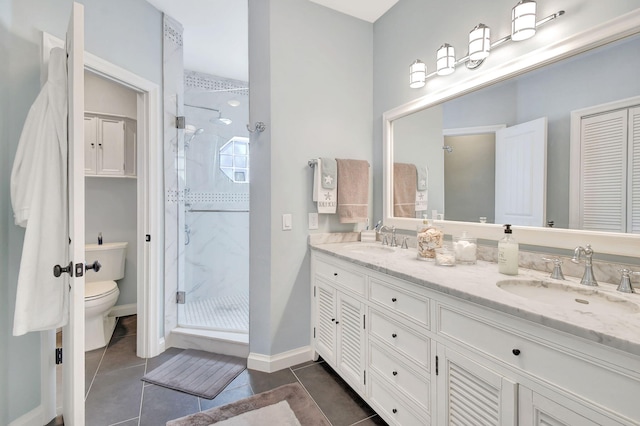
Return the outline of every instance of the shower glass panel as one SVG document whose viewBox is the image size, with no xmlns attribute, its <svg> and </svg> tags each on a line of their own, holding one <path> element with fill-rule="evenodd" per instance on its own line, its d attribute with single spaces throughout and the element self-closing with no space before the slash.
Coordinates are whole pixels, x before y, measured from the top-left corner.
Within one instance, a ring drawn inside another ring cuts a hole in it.
<svg viewBox="0 0 640 426">
<path fill-rule="evenodd" d="M 184 180 L 184 248 L 183 289 L 186 303 L 178 305 L 178 324 L 182 327 L 241 333 L 248 333 L 249 283 L 249 191 L 250 153 L 249 136 L 246 126 L 248 119 L 248 94 L 247 83 L 193 72 L 185 72 L 184 112 L 186 119 L 184 146 L 185 167 Z"/>
</svg>

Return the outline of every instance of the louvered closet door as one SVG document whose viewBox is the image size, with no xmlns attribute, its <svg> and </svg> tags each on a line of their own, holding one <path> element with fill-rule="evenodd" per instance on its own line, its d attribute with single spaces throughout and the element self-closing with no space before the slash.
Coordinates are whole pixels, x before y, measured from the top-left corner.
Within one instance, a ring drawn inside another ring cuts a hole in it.
<svg viewBox="0 0 640 426">
<path fill-rule="evenodd" d="M 581 125 L 581 180 L 582 188 L 580 192 L 581 223 L 580 228 L 586 230 L 594 230 L 614 232 L 625 232 L 627 219 L 627 147 L 628 117 L 627 110 L 622 110 L 583 119 Z"/>
<path fill-rule="evenodd" d="M 364 316 L 364 305 L 356 299 L 338 292 L 338 335 L 337 358 L 338 368 L 347 382 L 361 391 L 364 391 L 365 353 Z"/>
<path fill-rule="evenodd" d="M 640 107 L 629 109 L 629 123 L 628 127 L 629 135 L 629 177 L 628 175 L 629 186 L 628 218 L 627 231 L 636 234 L 640 234 Z"/>
<path fill-rule="evenodd" d="M 438 424 L 444 424 L 454 426 L 487 426 L 498 425 L 505 426 L 517 424 L 517 383 L 483 366 L 472 361 L 458 353 L 442 346 L 438 346 L 438 361 L 437 392 L 438 398 Z"/>
<path fill-rule="evenodd" d="M 332 287 L 322 282 L 322 279 L 316 278 L 316 321 L 315 330 L 316 348 L 319 354 L 328 362 L 332 364 L 335 362 L 336 342 L 336 290 Z"/>
</svg>

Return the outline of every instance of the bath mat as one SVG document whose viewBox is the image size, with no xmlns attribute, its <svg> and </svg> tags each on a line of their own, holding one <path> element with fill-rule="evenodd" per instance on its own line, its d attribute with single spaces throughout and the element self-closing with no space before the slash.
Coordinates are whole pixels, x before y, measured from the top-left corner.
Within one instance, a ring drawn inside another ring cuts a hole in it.
<svg viewBox="0 0 640 426">
<path fill-rule="evenodd" d="M 275 389 L 252 396 L 224 406 L 214 408 L 167 422 L 166 426 L 205 426 L 216 424 L 223 426 L 228 426 L 236 424 L 241 424 L 245 426 L 254 425 L 295 425 L 296 423 L 287 423 L 290 418 L 285 406 L 281 404 L 277 407 L 272 406 L 285 401 L 295 416 L 298 424 L 306 426 L 330 426 L 329 422 L 305 389 L 298 383 L 292 383 Z M 239 421 L 233 424 L 234 419 Z M 265 410 L 269 405 L 271 409 Z"/>
<path fill-rule="evenodd" d="M 242 358 L 211 353 L 199 350 L 188 349 L 175 356 L 144 376 L 141 380 L 151 383 L 207 399 L 213 399 L 234 379 L 246 368 L 246 360 Z"/>
</svg>

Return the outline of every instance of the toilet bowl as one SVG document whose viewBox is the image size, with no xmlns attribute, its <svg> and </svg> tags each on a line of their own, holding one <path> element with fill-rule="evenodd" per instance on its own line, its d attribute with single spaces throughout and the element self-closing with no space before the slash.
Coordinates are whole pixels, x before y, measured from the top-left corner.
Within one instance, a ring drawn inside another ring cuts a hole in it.
<svg viewBox="0 0 640 426">
<path fill-rule="evenodd" d="M 85 352 L 103 347 L 109 342 L 115 328 L 116 318 L 109 315 L 110 310 L 116 303 L 120 294 L 116 281 L 123 278 L 127 244 L 125 241 L 120 243 L 90 244 L 85 245 L 85 258 L 88 265 L 97 260 L 101 266 L 99 271 L 87 270 L 85 276 Z"/>
</svg>

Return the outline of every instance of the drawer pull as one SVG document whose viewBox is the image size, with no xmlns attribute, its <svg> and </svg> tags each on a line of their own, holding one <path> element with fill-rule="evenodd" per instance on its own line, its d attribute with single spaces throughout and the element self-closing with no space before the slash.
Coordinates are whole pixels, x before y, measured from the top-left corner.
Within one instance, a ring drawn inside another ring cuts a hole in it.
<svg viewBox="0 0 640 426">
<path fill-rule="evenodd" d="M 395 298 L 394 296 L 391 300 L 392 302 L 396 302 L 397 300 L 396 296 Z"/>
<path fill-rule="evenodd" d="M 397 334 L 396 333 L 392 333 L 392 338 L 396 338 L 397 336 Z"/>
<path fill-rule="evenodd" d="M 336 273 L 335 271 L 333 275 L 337 277 L 338 275 L 337 271 Z"/>
<path fill-rule="evenodd" d="M 398 372 L 397 371 L 393 371 L 392 374 L 393 376 L 397 376 L 398 374 Z"/>
<path fill-rule="evenodd" d="M 515 356 L 517 356 L 522 352 L 518 349 L 513 349 L 512 352 Z"/>
<path fill-rule="evenodd" d="M 392 411 L 395 415 L 396 414 L 398 410 L 395 408 L 393 408 Z"/>
</svg>

